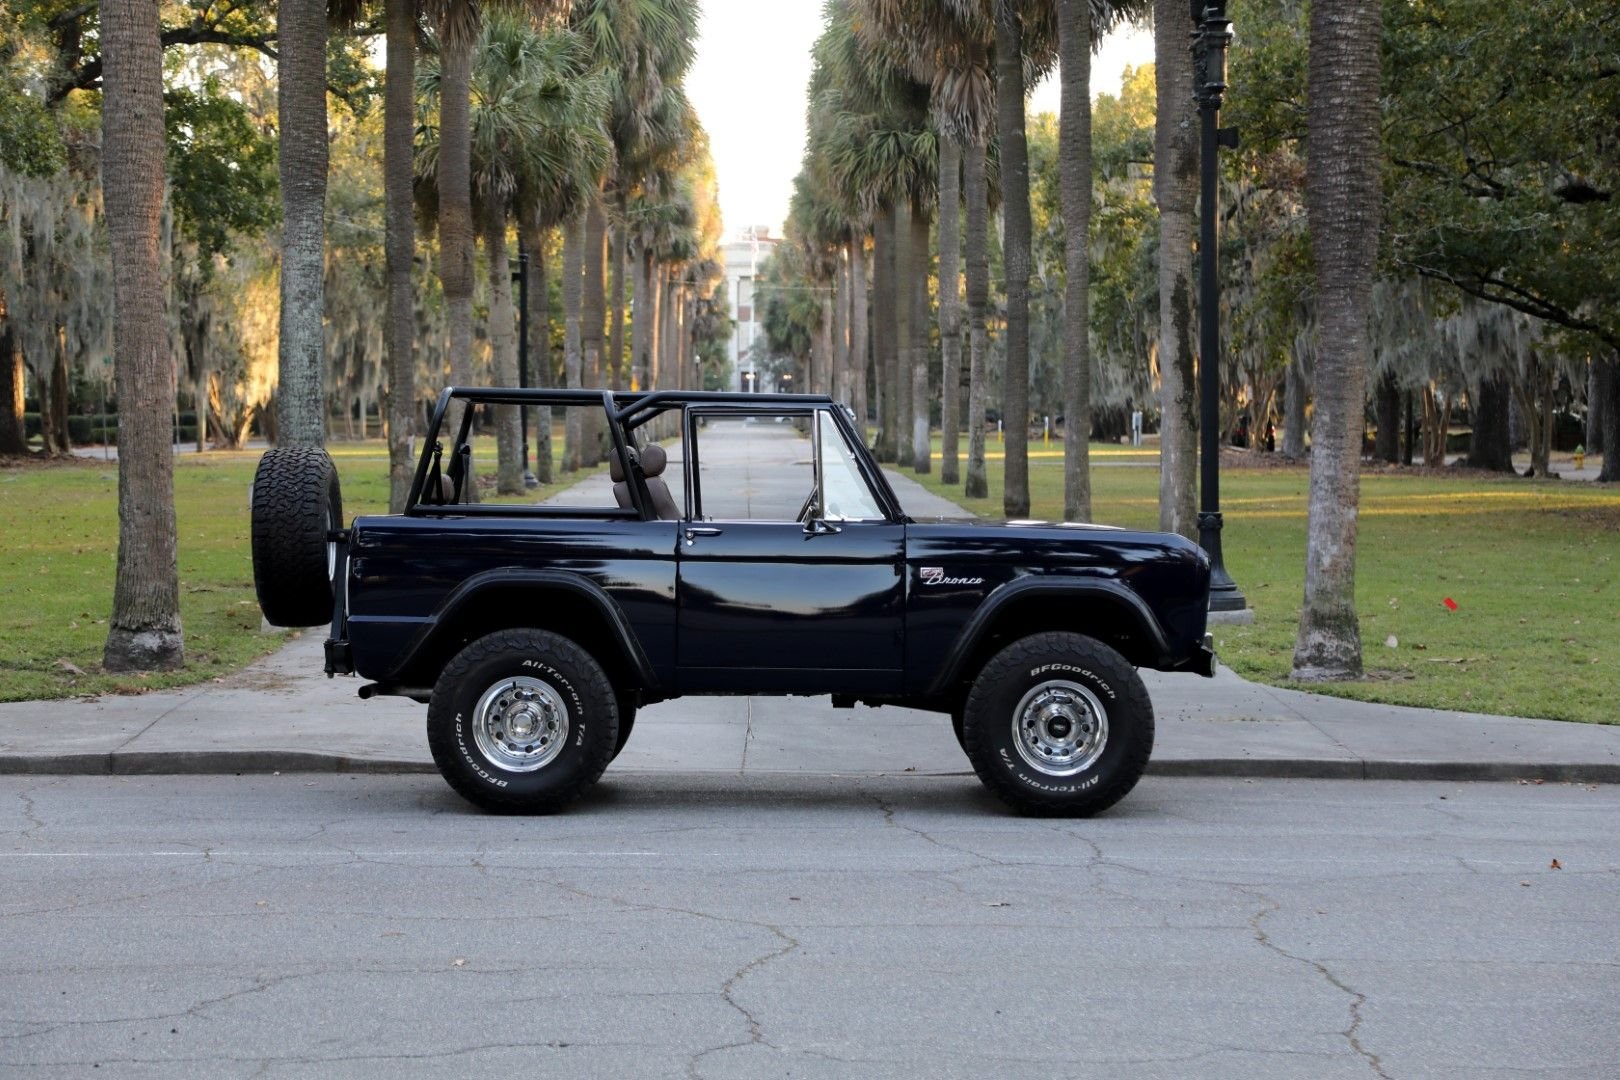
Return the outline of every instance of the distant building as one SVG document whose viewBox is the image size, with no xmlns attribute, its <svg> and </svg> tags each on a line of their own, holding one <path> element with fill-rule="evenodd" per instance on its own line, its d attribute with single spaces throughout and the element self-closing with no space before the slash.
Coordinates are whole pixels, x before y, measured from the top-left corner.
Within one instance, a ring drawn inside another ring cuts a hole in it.
<svg viewBox="0 0 1620 1080">
<path fill-rule="evenodd" d="M 759 266 L 771 253 L 780 240 L 771 236 L 769 226 L 751 226 L 744 229 L 738 237 L 726 243 L 723 248 L 727 293 L 735 325 L 728 347 L 728 357 L 731 364 L 733 389 L 753 389 L 758 385 L 751 375 L 753 360 L 750 346 L 763 335 L 762 314 L 755 305 L 754 285 Z"/>
</svg>

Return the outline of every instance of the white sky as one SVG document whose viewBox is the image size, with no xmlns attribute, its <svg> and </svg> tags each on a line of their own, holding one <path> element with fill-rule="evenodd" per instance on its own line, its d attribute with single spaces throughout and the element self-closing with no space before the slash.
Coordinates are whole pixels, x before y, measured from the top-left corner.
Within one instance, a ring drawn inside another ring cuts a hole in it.
<svg viewBox="0 0 1620 1080">
<path fill-rule="evenodd" d="M 696 61 L 686 77 L 686 88 L 709 135 L 720 188 L 720 201 L 728 239 L 749 225 L 768 225 L 776 236 L 780 232 L 802 156 L 805 130 L 806 89 L 811 69 L 810 49 L 821 31 L 821 0 L 704 0 Z M 1123 68 L 1152 62 L 1152 31 L 1126 29 L 1109 37 L 1093 60 L 1092 92 L 1117 93 Z M 1055 79 L 1049 79 L 1032 94 L 1030 111 L 1057 111 L 1059 94 Z"/>
</svg>

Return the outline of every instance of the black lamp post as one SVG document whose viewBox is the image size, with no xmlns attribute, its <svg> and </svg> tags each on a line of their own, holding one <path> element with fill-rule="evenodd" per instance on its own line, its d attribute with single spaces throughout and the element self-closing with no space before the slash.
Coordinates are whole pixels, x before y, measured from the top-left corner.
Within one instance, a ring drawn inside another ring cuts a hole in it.
<svg viewBox="0 0 1620 1080">
<path fill-rule="evenodd" d="M 518 309 L 518 381 L 520 389 L 529 385 L 528 295 L 529 259 L 520 233 L 517 261 L 519 268 L 511 273 L 519 288 Z M 528 411 L 526 407 L 520 409 L 524 481 L 525 486 L 531 488 L 538 486 L 538 481 L 531 470 L 528 437 Z"/>
<path fill-rule="evenodd" d="M 1237 130 L 1218 128 L 1218 115 L 1226 85 L 1226 50 L 1231 37 L 1230 22 L 1226 17 L 1226 0 L 1190 0 L 1193 24 L 1194 94 L 1201 113 L 1201 168 L 1199 268 L 1201 492 L 1198 541 L 1212 559 L 1212 576 L 1209 608 L 1213 612 L 1243 611 L 1248 604 L 1224 566 L 1221 541 L 1223 520 L 1219 505 L 1219 373 L 1220 363 L 1218 253 L 1218 148 L 1237 146 Z"/>
</svg>

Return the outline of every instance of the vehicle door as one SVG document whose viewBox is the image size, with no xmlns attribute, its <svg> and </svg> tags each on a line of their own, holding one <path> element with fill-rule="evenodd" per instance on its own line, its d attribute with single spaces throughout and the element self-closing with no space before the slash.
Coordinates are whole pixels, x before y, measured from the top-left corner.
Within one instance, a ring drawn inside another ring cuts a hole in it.
<svg viewBox="0 0 1620 1080">
<path fill-rule="evenodd" d="M 687 419 L 686 504 L 678 551 L 678 666 L 683 691 L 840 692 L 892 692 L 898 688 L 903 668 L 903 524 L 887 511 L 859 469 L 852 445 L 827 406 L 690 408 Z"/>
</svg>

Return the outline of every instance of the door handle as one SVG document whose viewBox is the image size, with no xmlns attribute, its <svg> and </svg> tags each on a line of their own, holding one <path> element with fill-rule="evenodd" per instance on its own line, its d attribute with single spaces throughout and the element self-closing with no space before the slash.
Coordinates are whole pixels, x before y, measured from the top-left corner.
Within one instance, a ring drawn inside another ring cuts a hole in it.
<svg viewBox="0 0 1620 1080">
<path fill-rule="evenodd" d="M 693 545 L 696 537 L 703 536 L 707 537 L 720 535 L 724 532 L 721 528 L 709 526 L 691 526 L 684 530 L 685 543 L 689 546 Z"/>
</svg>

